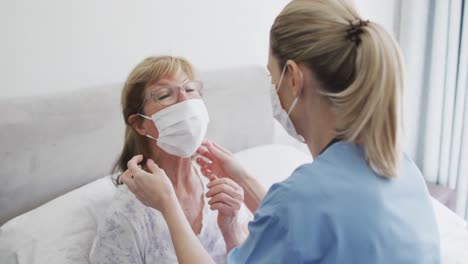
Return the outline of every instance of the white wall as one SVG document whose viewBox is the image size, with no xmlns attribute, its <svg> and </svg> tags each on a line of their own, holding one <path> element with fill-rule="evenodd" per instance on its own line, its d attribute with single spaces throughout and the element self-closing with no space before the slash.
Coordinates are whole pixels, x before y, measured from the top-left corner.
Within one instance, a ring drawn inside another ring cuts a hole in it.
<svg viewBox="0 0 468 264">
<path fill-rule="evenodd" d="M 383 1 L 367 0 L 352 0 L 363 18 L 372 21 L 376 22 L 380 24 L 384 27 L 390 32 L 392 32 L 396 37 L 399 33 L 399 20 L 400 6 L 401 0 L 387 0 Z"/>
<path fill-rule="evenodd" d="M 269 29 L 275 17 L 288 1 L 284 0 L 239 0 L 235 1 L 217 0 L 194 1 L 188 0 L 97 0 L 66 1 L 62 0 L 15 0 L 13 1 L 0 1 L 0 77 L 2 84 L 0 91 L 0 98 L 10 98 L 22 96 L 47 95 L 54 92 L 85 88 L 91 88 L 105 84 L 123 82 L 132 67 L 146 56 L 162 54 L 182 55 L 190 60 L 200 69 L 235 66 L 249 64 L 266 65 Z M 383 24 L 392 31 L 396 0 L 383 1 L 355 0 L 356 4 L 365 17 Z"/>
<path fill-rule="evenodd" d="M 268 49 L 268 32 L 274 18 L 288 1 L 250 0 L 225 1 L 215 0 L 196 1 L 186 0 L 97 0 L 66 1 L 62 0 L 15 0 L 13 1 L 0 1 L 0 77 L 2 84 L 0 91 L 0 98 L 8 98 L 29 95 L 45 94 L 72 89 L 89 88 L 110 83 L 123 82 L 133 66 L 148 55 L 169 54 L 186 56 L 190 60 L 200 69 L 252 64 L 266 65 Z"/>
</svg>

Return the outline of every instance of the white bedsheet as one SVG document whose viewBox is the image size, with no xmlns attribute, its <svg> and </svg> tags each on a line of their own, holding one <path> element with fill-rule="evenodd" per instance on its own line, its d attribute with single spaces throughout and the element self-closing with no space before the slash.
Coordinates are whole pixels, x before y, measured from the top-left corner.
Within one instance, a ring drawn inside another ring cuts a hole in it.
<svg viewBox="0 0 468 264">
<path fill-rule="evenodd" d="M 11 220 L 0 228 L 0 264 L 23 263 L 33 264 L 38 263 L 56 264 L 71 263 L 89 263 L 88 256 L 98 222 L 102 217 L 116 190 L 110 179 L 109 175 L 66 194 L 36 209 Z M 270 145 L 242 151 L 236 154 L 241 163 L 245 165 L 253 175 L 258 175 L 264 185 L 268 186 L 289 176 L 296 167 L 311 160 L 307 155 L 290 146 L 278 145 Z M 465 222 L 440 203 L 434 200 L 433 202 L 441 235 L 443 264 L 468 264 L 468 230 Z"/>
<path fill-rule="evenodd" d="M 441 250 L 443 263 L 458 264 L 468 264 L 468 228 L 467 223 L 453 212 L 438 201 L 432 198 L 439 229 L 441 242 Z"/>
</svg>

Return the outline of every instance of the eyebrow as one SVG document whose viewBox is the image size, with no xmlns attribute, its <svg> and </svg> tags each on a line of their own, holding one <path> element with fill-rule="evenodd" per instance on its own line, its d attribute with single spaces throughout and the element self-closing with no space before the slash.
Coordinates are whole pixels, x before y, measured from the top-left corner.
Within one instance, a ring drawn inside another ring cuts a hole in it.
<svg viewBox="0 0 468 264">
<path fill-rule="evenodd" d="M 153 85 L 156 87 L 167 86 L 171 85 L 171 86 L 173 85 L 166 81 L 161 82 L 163 83 L 157 83 Z M 189 81 L 191 80 L 187 78 L 186 78 L 181 82 L 182 84 L 182 85 L 188 82 Z"/>
<path fill-rule="evenodd" d="M 151 94 L 151 93 L 159 90 L 164 88 L 168 86 L 170 86 L 170 84 L 165 81 L 163 81 L 163 83 L 154 84 L 154 88 L 150 89 L 149 93 Z M 186 77 L 182 83 L 182 85 L 183 85 L 188 82 L 192 80 L 189 79 L 187 78 Z"/>
</svg>

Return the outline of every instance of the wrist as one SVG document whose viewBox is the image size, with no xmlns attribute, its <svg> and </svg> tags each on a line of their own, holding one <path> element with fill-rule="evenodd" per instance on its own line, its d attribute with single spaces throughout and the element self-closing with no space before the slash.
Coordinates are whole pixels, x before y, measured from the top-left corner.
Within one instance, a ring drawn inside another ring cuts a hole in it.
<svg viewBox="0 0 468 264">
<path fill-rule="evenodd" d="M 226 245 L 227 252 L 228 252 L 234 248 L 239 246 L 242 242 L 244 240 L 244 236 L 241 225 L 236 222 L 238 221 L 234 221 L 231 225 L 221 228 L 221 232 L 225 241 Z"/>
<path fill-rule="evenodd" d="M 235 181 L 238 185 L 244 189 L 249 183 L 250 180 L 251 182 L 252 177 L 249 173 L 245 172 L 242 176 L 238 177 L 237 178 Z"/>
<path fill-rule="evenodd" d="M 171 192 L 167 197 L 162 198 L 160 212 L 165 216 L 173 211 L 176 211 L 179 206 L 180 208 L 180 203 L 179 203 L 177 198 L 175 194 Z"/>
</svg>

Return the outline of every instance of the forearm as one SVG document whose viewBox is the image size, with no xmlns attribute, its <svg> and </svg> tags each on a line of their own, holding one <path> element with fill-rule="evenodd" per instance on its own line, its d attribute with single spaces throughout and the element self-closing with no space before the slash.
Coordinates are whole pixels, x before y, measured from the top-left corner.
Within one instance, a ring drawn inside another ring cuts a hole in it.
<svg viewBox="0 0 468 264">
<path fill-rule="evenodd" d="M 245 177 L 244 177 L 242 181 L 238 182 L 241 187 L 243 188 L 244 192 L 244 202 L 248 209 L 253 213 L 256 211 L 266 194 L 266 191 L 264 187 L 253 177 L 249 175 Z"/>
<path fill-rule="evenodd" d="M 170 205 L 164 210 L 163 214 L 169 229 L 179 263 L 183 264 L 194 263 L 214 263 L 214 262 L 204 248 L 194 233 L 184 214 L 180 205 L 176 198 L 173 198 Z"/>
<path fill-rule="evenodd" d="M 244 242 L 248 235 L 248 231 L 247 233 L 245 232 L 243 227 L 240 225 L 236 223 L 230 228 L 222 228 L 221 231 L 226 244 L 226 252 L 228 253 L 234 248 L 239 246 Z"/>
</svg>

